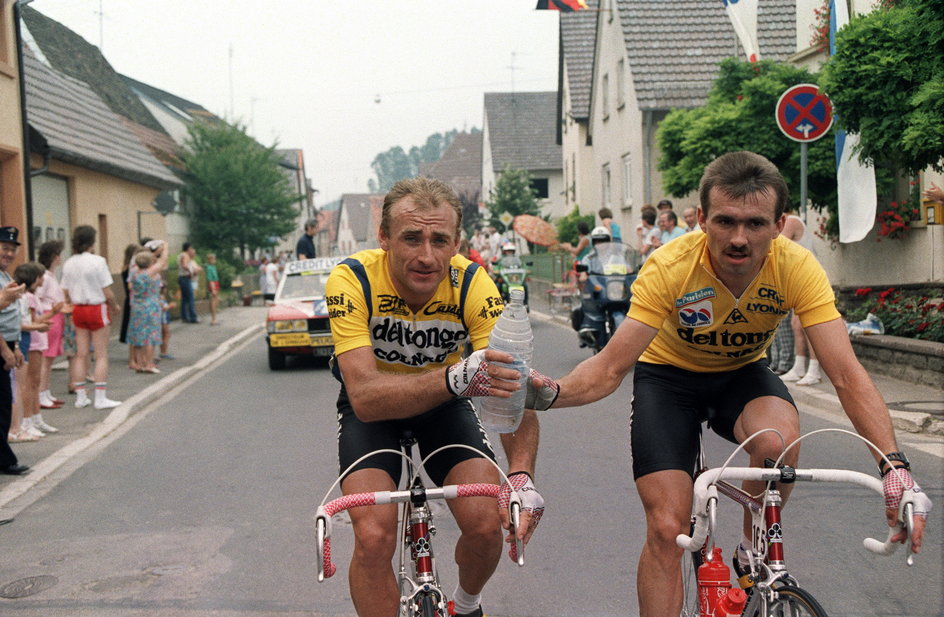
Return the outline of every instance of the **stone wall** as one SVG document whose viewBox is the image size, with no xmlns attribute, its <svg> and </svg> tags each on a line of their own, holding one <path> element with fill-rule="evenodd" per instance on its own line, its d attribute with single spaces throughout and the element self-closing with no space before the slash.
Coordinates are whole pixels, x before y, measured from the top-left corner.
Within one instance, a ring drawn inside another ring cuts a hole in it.
<svg viewBox="0 0 944 617">
<path fill-rule="evenodd" d="M 858 358 L 868 371 L 875 371 L 896 379 L 941 389 L 944 388 L 944 343 L 884 335 L 861 335 L 851 337 L 852 343 Z"/>
</svg>

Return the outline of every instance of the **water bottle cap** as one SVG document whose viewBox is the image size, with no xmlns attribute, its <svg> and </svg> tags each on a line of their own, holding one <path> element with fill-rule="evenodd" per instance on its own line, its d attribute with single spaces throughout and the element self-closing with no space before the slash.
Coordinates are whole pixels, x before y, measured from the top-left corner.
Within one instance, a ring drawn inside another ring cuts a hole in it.
<svg viewBox="0 0 944 617">
<path fill-rule="evenodd" d="M 522 303 L 523 305 L 524 299 L 524 290 L 520 289 L 512 289 L 509 293 L 510 298 L 510 302 L 517 303 Z"/>
</svg>

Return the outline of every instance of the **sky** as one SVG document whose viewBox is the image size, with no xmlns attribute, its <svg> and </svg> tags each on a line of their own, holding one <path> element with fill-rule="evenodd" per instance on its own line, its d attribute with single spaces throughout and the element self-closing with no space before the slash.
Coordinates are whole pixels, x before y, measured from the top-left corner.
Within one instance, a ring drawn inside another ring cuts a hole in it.
<svg viewBox="0 0 944 617">
<path fill-rule="evenodd" d="M 537 0 L 277 0 L 266 2 L 233 0 L 35 0 L 29 6 L 66 26 L 100 49 L 116 71 L 194 102 L 222 117 L 242 121 L 248 132 L 265 145 L 302 149 L 318 207 L 347 193 L 366 192 L 374 156 L 395 146 L 421 146 L 432 133 L 482 127 L 484 92 L 557 91 L 559 13 L 533 10 Z"/>
</svg>

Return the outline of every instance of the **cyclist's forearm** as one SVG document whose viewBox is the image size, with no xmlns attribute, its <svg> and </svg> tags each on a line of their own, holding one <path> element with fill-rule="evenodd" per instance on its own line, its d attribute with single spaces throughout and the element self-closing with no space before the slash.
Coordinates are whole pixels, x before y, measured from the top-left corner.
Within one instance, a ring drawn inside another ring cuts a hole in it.
<svg viewBox="0 0 944 617">
<path fill-rule="evenodd" d="M 501 434 L 500 438 L 508 463 L 507 472 L 525 471 L 533 478 L 535 473 L 536 459 L 539 440 L 539 424 L 536 412 L 532 410 L 525 410 L 521 423 L 516 431 L 512 433 Z"/>
<path fill-rule="evenodd" d="M 421 414 L 455 397 L 445 387 L 444 369 L 416 375 L 397 375 L 377 373 L 362 382 L 348 385 L 347 389 L 353 410 L 360 421 L 369 422 L 409 418 Z"/>
<path fill-rule="evenodd" d="M 883 452 L 892 452 L 898 450 L 890 415 L 881 394 L 863 368 L 862 375 L 849 380 L 836 387 L 837 395 L 847 415 L 858 433 L 873 443 Z M 877 463 L 881 459 L 877 453 L 871 452 Z"/>
</svg>

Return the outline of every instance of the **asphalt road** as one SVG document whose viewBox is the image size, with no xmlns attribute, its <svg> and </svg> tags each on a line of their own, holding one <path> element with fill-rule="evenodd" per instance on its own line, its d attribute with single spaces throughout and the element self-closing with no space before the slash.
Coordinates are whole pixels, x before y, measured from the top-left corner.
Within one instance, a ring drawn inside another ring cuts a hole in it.
<svg viewBox="0 0 944 617">
<path fill-rule="evenodd" d="M 32 617 L 354 615 L 345 580 L 351 543 L 350 527 L 342 521 L 333 526 L 338 576 L 320 585 L 315 580 L 312 514 L 336 476 L 335 413 L 336 383 L 322 364 L 312 361 L 292 362 L 284 372 L 269 372 L 261 335 L 129 420 L 127 427 L 71 462 L 72 474 L 44 489 L 48 492 L 0 530 L 0 594 L 15 592 L 19 580 L 22 598 L 0 598 L 0 615 Z M 632 484 L 627 443 L 631 384 L 628 379 L 611 398 L 579 410 L 553 410 L 542 416 L 542 441 L 537 480 L 548 507 L 522 570 L 505 558 L 485 593 L 484 608 L 489 615 L 608 617 L 638 614 L 634 586 L 636 562 L 644 533 L 643 513 Z M 917 450 L 911 458 L 937 504 L 925 550 L 914 569 L 904 567 L 904 554 L 882 559 L 864 551 L 861 537 L 884 534 L 880 499 L 854 487 L 800 486 L 785 516 L 788 562 L 799 579 L 833 615 L 927 616 L 940 614 L 942 579 L 942 461 Z M 562 326 L 535 319 L 537 369 L 560 376 L 589 354 L 577 348 L 575 334 Z M 872 471 L 865 449 L 849 437 L 824 435 L 805 445 L 803 463 L 814 467 L 843 466 Z M 447 514 L 438 517 L 435 545 L 443 578 L 450 592 L 457 580 L 449 558 L 456 528 Z M 720 540 L 727 559 L 738 538 L 739 514 L 731 507 L 721 511 L 727 530 Z M 710 463 L 719 464 L 733 448 L 717 439 L 708 440 Z M 835 426 L 838 416 L 803 416 L 804 430 Z"/>
</svg>

